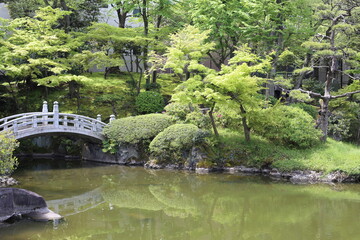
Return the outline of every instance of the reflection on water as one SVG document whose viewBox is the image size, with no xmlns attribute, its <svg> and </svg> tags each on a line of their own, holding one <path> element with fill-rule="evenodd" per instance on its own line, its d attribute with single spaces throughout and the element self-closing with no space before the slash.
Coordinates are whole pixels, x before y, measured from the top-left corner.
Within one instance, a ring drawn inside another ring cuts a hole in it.
<svg viewBox="0 0 360 240">
<path fill-rule="evenodd" d="M 357 212 L 360 206 L 360 185 L 292 185 L 288 183 L 274 183 L 262 178 L 222 174 L 200 175 L 184 172 L 146 170 L 142 168 L 133 168 L 117 166 L 81 166 L 75 164 L 68 166 L 57 163 L 60 167 L 56 169 L 35 166 L 17 172 L 15 176 L 21 183 L 20 187 L 34 191 L 45 197 L 50 208 L 65 216 L 65 221 L 57 225 L 25 221 L 9 226 L 0 228 L 1 239 L 139 239 L 147 240 L 164 239 L 255 239 L 358 239 L 360 232 L 358 225 L 360 218 Z"/>
</svg>

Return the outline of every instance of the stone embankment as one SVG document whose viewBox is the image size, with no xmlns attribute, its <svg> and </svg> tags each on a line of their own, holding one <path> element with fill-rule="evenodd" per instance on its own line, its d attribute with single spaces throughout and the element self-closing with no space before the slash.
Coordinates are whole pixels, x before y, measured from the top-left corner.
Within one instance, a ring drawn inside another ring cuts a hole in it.
<svg viewBox="0 0 360 240">
<path fill-rule="evenodd" d="M 256 168 L 243 166 L 230 167 L 218 168 L 220 167 L 212 168 L 199 168 L 191 169 L 186 166 L 181 166 L 174 164 L 164 165 L 160 165 L 150 161 L 144 165 L 145 168 L 158 169 L 190 170 L 195 170 L 196 173 L 201 174 L 207 174 L 213 172 L 222 172 L 232 174 L 257 175 L 268 176 L 275 180 L 285 180 L 297 184 L 322 183 L 349 183 L 360 182 L 360 176 L 356 175 L 349 175 L 343 172 L 339 171 L 327 174 L 320 172 L 308 170 L 301 171 L 301 170 L 286 172 L 281 172 L 274 168 L 272 169 L 267 168 L 263 169 Z"/>
</svg>

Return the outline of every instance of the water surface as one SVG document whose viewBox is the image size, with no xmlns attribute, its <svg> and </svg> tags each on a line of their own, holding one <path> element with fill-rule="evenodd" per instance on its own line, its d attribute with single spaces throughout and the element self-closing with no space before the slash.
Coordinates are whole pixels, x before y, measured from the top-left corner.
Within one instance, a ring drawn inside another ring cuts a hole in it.
<svg viewBox="0 0 360 240">
<path fill-rule="evenodd" d="M 0 240 L 46 239 L 80 239 L 113 240 L 117 239 L 166 240 L 190 239 L 203 240 L 234 239 L 239 240 L 262 239 L 271 240 L 350 239 L 360 239 L 360 218 L 358 212 L 360 208 L 360 186 L 356 184 L 342 185 L 294 185 L 284 182 L 277 182 L 261 177 L 221 174 L 198 175 L 194 173 L 162 170 L 147 170 L 140 167 L 135 168 L 120 166 L 96 166 L 56 160 L 50 161 L 37 161 L 17 171 L 14 177 L 22 183 L 18 187 L 36 192 L 46 199 L 50 208 L 64 216 L 66 220 L 59 224 L 25 221 L 0 228 Z"/>
</svg>

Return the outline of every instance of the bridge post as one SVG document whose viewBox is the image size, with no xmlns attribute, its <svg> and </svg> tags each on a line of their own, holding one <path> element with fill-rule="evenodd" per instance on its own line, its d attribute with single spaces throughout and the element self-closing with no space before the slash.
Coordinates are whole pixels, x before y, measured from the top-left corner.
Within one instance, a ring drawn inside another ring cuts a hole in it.
<svg viewBox="0 0 360 240">
<path fill-rule="evenodd" d="M 93 124 L 93 131 L 95 131 L 96 133 L 98 125 L 96 121 L 94 121 Z M 99 113 L 97 116 L 97 120 L 96 118 L 97 121 L 101 121 L 101 116 Z"/>
<path fill-rule="evenodd" d="M 59 110 L 58 103 L 59 102 L 55 101 L 53 107 L 53 114 L 54 112 L 53 121 L 54 127 L 58 128 L 59 126 Z"/>
<path fill-rule="evenodd" d="M 48 106 L 47 101 L 45 101 L 43 102 L 42 113 L 48 113 Z M 45 126 L 48 122 L 48 116 L 43 116 L 43 124 L 45 124 Z"/>
<path fill-rule="evenodd" d="M 17 120 L 15 120 L 13 126 L 13 132 L 16 133 L 18 132 L 18 124 Z"/>
<path fill-rule="evenodd" d="M 64 116 L 63 124 L 65 127 L 68 126 L 68 121 L 67 116 Z"/>
<path fill-rule="evenodd" d="M 32 119 L 32 127 L 35 128 L 37 127 L 37 120 L 36 116 L 33 116 Z"/>
<path fill-rule="evenodd" d="M 74 120 L 75 121 L 74 126 L 77 130 L 80 126 L 79 122 L 79 118 L 76 116 Z"/>
<path fill-rule="evenodd" d="M 114 119 L 115 121 L 115 115 L 110 115 L 110 122 L 109 120 L 110 124 Z"/>
</svg>

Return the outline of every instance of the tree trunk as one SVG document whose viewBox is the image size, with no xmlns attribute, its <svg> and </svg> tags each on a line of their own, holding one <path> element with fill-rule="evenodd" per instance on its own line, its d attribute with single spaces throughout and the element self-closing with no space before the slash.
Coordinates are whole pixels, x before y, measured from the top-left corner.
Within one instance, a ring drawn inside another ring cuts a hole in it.
<svg viewBox="0 0 360 240">
<path fill-rule="evenodd" d="M 213 113 L 215 106 L 216 102 L 215 104 L 214 102 L 209 112 L 209 115 L 211 122 L 214 133 L 217 138 L 219 137 L 219 135 L 215 122 L 213 115 Z"/>
<path fill-rule="evenodd" d="M 247 123 L 246 111 L 242 105 L 240 103 L 240 109 L 242 116 L 242 118 L 241 116 L 243 126 L 244 134 L 246 142 L 250 142 L 251 138 L 250 137 L 250 130 L 251 130 Z"/>
<path fill-rule="evenodd" d="M 120 8 L 116 10 L 118 18 L 119 24 L 119 28 L 125 28 L 126 21 L 128 12 L 123 10 L 123 9 Z"/>
<path fill-rule="evenodd" d="M 71 24 L 70 20 L 70 16 L 69 15 L 65 15 L 64 18 L 64 24 L 65 32 L 69 32 L 70 28 L 70 24 Z M 60 0 L 61 8 L 66 11 L 69 11 L 69 9 L 67 5 L 66 4 L 65 0 Z"/>
<path fill-rule="evenodd" d="M 149 90 L 150 84 L 150 77 L 148 71 L 149 66 L 148 65 L 148 52 L 149 44 L 147 40 L 143 49 L 143 57 L 144 61 L 143 64 L 144 68 L 144 72 L 146 75 L 146 90 Z M 149 19 L 147 7 L 147 0 L 142 0 L 142 8 L 141 12 L 143 20 L 144 28 L 144 33 L 145 37 L 147 37 L 149 32 Z"/>
<path fill-rule="evenodd" d="M 323 134 L 323 135 L 321 138 L 322 141 L 325 142 L 327 138 L 328 130 L 329 112 L 328 107 L 330 100 L 330 98 L 322 98 L 320 101 L 320 108 L 321 106 L 320 112 L 320 116 L 318 121 L 318 125 L 321 130 Z"/>
<path fill-rule="evenodd" d="M 157 72 L 155 69 L 152 73 L 152 83 L 155 84 L 156 84 L 157 80 Z"/>
</svg>

